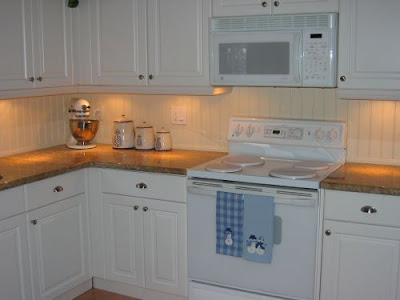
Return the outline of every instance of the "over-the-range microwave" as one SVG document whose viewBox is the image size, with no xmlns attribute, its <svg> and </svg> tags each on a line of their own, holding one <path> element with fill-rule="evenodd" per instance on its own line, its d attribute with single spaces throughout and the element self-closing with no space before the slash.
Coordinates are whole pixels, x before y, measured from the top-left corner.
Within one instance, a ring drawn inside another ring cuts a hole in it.
<svg viewBox="0 0 400 300">
<path fill-rule="evenodd" d="M 335 87 L 337 82 L 336 76 L 337 62 L 337 29 L 338 17 L 336 13 L 315 14 L 276 15 L 260 16 L 220 17 L 210 19 L 210 80 L 212 85 L 245 86 L 282 86 L 305 87 Z"/>
</svg>

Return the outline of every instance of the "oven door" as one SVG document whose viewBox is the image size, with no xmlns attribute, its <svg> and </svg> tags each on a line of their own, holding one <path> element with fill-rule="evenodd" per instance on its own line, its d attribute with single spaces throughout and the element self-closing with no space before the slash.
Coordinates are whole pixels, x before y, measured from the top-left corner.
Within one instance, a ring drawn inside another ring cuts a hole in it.
<svg viewBox="0 0 400 300">
<path fill-rule="evenodd" d="M 301 67 L 302 51 L 301 47 L 302 39 L 302 31 L 285 31 L 281 32 L 273 31 L 261 32 L 217 32 L 211 34 L 211 53 L 210 57 L 211 73 L 211 85 L 231 85 L 238 86 L 242 85 L 251 86 L 301 86 Z"/>
<path fill-rule="evenodd" d="M 316 190 L 278 188 L 267 186 L 238 184 L 215 181 L 190 179 L 188 183 L 188 264 L 189 278 L 192 282 L 210 284 L 270 296 L 266 299 L 314 299 L 317 230 L 319 215 L 318 202 L 318 194 Z M 274 196 L 275 206 L 275 244 L 273 248 L 272 262 L 268 264 L 254 262 L 231 256 L 216 254 L 216 191 Z"/>
</svg>

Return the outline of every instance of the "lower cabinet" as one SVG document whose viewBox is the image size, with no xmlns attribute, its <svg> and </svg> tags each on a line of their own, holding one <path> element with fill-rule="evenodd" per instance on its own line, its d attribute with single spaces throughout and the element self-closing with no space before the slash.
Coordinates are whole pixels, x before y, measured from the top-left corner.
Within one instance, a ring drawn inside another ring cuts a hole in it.
<svg viewBox="0 0 400 300">
<path fill-rule="evenodd" d="M 88 238 L 86 214 L 86 201 L 84 193 L 38 209 L 28 213 L 29 227 L 29 245 L 31 250 L 32 276 L 34 299 L 53 299 L 78 285 L 86 280 L 90 279 L 89 269 L 88 244 Z"/>
<path fill-rule="evenodd" d="M 186 178 L 182 176 L 111 170 L 96 170 L 91 170 L 90 179 L 97 188 L 90 187 L 90 190 L 99 191 L 97 195 L 91 195 L 91 221 L 94 276 L 112 282 L 128 285 L 133 288 L 133 292 L 125 294 L 142 299 L 168 299 L 159 294 L 155 296 L 144 296 L 152 291 L 168 293 L 177 297 L 187 297 L 187 252 L 186 205 Z M 102 289 L 107 286 L 97 286 Z"/>
<path fill-rule="evenodd" d="M 400 300 L 400 219 L 396 216 L 397 212 L 396 206 L 400 205 L 400 197 L 347 192 L 325 191 L 325 201 L 324 234 L 323 243 L 321 290 L 321 300 L 375 300 L 379 299 L 392 300 Z"/>
<path fill-rule="evenodd" d="M 186 295 L 185 264 L 182 258 L 186 256 L 185 230 L 186 218 L 186 205 L 179 203 L 109 194 L 103 194 L 104 208 L 104 218 L 106 249 L 106 279 L 174 294 Z"/>
<path fill-rule="evenodd" d="M 32 299 L 31 294 L 30 273 L 28 257 L 28 242 L 25 215 L 22 214 L 15 217 L 13 217 L 0 221 L 0 299 L 25 300 Z"/>
</svg>

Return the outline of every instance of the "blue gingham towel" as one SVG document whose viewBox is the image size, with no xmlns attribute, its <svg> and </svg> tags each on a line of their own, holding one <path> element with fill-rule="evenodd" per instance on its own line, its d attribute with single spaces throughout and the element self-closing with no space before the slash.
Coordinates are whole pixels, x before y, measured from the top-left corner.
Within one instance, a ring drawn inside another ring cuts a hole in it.
<svg viewBox="0 0 400 300">
<path fill-rule="evenodd" d="M 230 193 L 218 191 L 217 193 L 216 210 L 216 253 L 221 254 L 239 257 L 242 257 L 243 241 L 243 210 L 244 206 L 243 195 L 241 194 Z"/>
</svg>

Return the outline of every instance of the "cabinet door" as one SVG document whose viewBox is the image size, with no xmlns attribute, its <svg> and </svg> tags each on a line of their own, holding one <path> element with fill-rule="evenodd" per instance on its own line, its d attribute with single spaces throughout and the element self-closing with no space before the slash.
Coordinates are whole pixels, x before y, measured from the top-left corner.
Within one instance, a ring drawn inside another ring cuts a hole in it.
<svg viewBox="0 0 400 300">
<path fill-rule="evenodd" d="M 150 0 L 148 9 L 149 69 L 149 84 L 160 85 L 200 85 L 204 86 L 209 84 L 208 67 L 208 19 L 211 15 L 211 0 L 172 0 L 168 1 L 158 0 Z"/>
<path fill-rule="evenodd" d="M 58 86 L 73 85 L 72 70 L 72 64 L 71 9 L 67 7 L 67 1 L 63 0 L 34 0 L 33 3 L 35 37 L 35 87 L 41 87 Z"/>
<path fill-rule="evenodd" d="M 305 13 L 331 12 L 337 12 L 339 9 L 339 0 L 272 0 L 272 14 L 284 14 Z"/>
<path fill-rule="evenodd" d="M 323 244 L 322 274 L 321 291 L 321 300 L 374 300 L 378 299 L 393 300 L 399 300 L 400 296 L 398 293 L 400 286 L 400 229 L 342 222 L 328 221 L 324 221 L 324 230 L 331 230 L 331 235 L 324 235 Z"/>
<path fill-rule="evenodd" d="M 145 287 L 144 276 L 144 259 L 143 236 L 143 218 L 141 202 L 138 198 L 117 195 L 103 194 L 104 224 L 106 256 L 106 279 L 122 283 L 135 285 Z"/>
<path fill-rule="evenodd" d="M 175 294 L 186 296 L 187 292 L 187 244 L 186 237 L 187 233 L 186 226 L 186 205 L 164 201 L 152 200 L 143 199 L 144 221 L 144 243 L 146 251 L 145 257 L 146 279 L 146 287 L 152 289 Z"/>
<path fill-rule="evenodd" d="M 87 221 L 87 211 L 85 197 L 86 196 L 82 194 L 33 211 L 28 214 L 29 222 L 29 240 L 31 253 L 32 267 L 32 279 L 35 299 L 53 299 L 58 296 L 90 278 L 89 267 Z"/>
<path fill-rule="evenodd" d="M 340 4 L 339 39 L 339 58 L 338 73 L 339 77 L 338 84 L 339 88 L 356 89 L 399 90 L 400 82 L 400 57 L 399 53 L 400 45 L 400 36 L 397 29 L 400 28 L 400 19 L 397 14 L 400 10 L 400 1 L 396 0 L 384 0 L 380 1 L 370 0 L 342 0 Z"/>
<path fill-rule="evenodd" d="M 32 83 L 27 79 L 33 76 L 32 40 L 31 27 L 31 0 L 14 0 L 12 1 L 0 1 L 0 35 L 2 39 L 0 50 L 0 89 L 6 89 L 27 88 L 32 87 Z"/>
<path fill-rule="evenodd" d="M 92 78 L 93 84 L 137 85 L 147 85 L 147 31 L 146 24 L 147 20 L 146 1 L 136 0 L 93 0 L 91 10 L 92 26 Z"/>
<path fill-rule="evenodd" d="M 0 221 L 0 294 L 2 299 L 25 300 L 31 299 L 31 290 L 28 254 L 28 249 L 27 240 L 28 240 L 25 215 L 21 215 Z"/>
<path fill-rule="evenodd" d="M 221 16 L 235 16 L 252 15 L 256 15 L 271 14 L 271 0 L 213 0 L 213 9 L 212 14 L 214 17 Z"/>
</svg>

